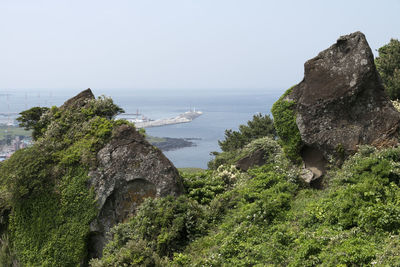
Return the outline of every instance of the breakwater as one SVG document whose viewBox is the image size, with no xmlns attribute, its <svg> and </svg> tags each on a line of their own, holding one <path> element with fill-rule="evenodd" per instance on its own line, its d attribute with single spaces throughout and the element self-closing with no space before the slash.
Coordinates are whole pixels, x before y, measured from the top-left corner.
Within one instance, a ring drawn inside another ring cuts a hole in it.
<svg viewBox="0 0 400 267">
<path fill-rule="evenodd" d="M 189 111 L 176 116 L 178 117 L 164 119 L 152 120 L 131 120 L 131 122 L 133 122 L 137 128 L 142 128 L 157 127 L 167 125 L 184 123 L 188 123 L 192 121 L 194 119 L 204 114 L 200 111 Z"/>
</svg>

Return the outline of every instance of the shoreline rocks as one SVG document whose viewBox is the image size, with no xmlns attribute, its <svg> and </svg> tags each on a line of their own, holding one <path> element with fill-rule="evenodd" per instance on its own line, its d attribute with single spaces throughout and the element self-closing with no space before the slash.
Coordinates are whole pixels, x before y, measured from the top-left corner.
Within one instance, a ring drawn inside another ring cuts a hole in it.
<svg viewBox="0 0 400 267">
<path fill-rule="evenodd" d="M 171 151 L 176 150 L 187 147 L 193 147 L 197 145 L 191 140 L 199 140 L 195 138 L 178 138 L 162 137 L 163 141 L 158 142 L 150 142 L 150 143 L 158 148 L 163 151 Z"/>
</svg>

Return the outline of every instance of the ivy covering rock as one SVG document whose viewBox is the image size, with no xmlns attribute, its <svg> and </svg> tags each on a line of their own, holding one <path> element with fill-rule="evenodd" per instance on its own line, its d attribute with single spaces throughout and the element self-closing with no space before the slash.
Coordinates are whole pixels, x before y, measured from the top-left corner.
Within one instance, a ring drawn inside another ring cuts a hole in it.
<svg viewBox="0 0 400 267">
<path fill-rule="evenodd" d="M 26 121 L 25 127 L 33 129 L 36 141 L 33 146 L 16 152 L 11 158 L 0 165 L 0 189 L 3 193 L 0 198 L 0 234 L 5 234 L 1 239 L 3 244 L 7 239 L 8 252 L 1 253 L 0 258 L 7 262 L 13 262 L 16 258 L 22 265 L 33 266 L 75 266 L 84 264 L 100 250 L 104 241 L 92 238 L 98 235 L 105 236 L 110 228 L 120 220 L 124 220 L 135 213 L 137 207 L 147 195 L 147 191 L 142 194 L 143 188 L 135 188 L 146 182 L 147 176 L 140 173 L 144 167 L 136 167 L 135 171 L 141 177 L 131 176 L 124 185 L 138 193 L 131 199 L 125 201 L 125 210 L 119 210 L 123 214 L 116 217 L 111 215 L 104 205 L 110 202 L 109 196 L 118 197 L 123 190 L 116 186 L 110 186 L 111 177 L 110 172 L 106 177 L 100 173 L 111 163 L 97 154 L 106 147 L 112 147 L 114 143 L 124 150 L 124 154 L 133 153 L 144 158 L 147 165 L 159 162 L 158 167 L 153 169 L 151 176 L 154 192 L 153 197 L 171 194 L 179 194 L 182 186 L 178 172 L 159 150 L 150 145 L 135 129 L 134 125 L 122 120 L 112 119 L 122 111 L 110 98 L 102 97 L 95 99 L 89 88 L 60 106 L 39 110 L 35 108 L 21 113 L 20 121 Z M 107 218 L 108 228 L 95 228 L 103 218 Z M 129 164 L 129 157 L 117 159 L 121 165 Z M 125 146 L 121 143 L 127 142 L 135 147 Z M 113 148 L 114 154 L 119 150 Z M 113 181 L 119 181 L 117 176 Z"/>
</svg>

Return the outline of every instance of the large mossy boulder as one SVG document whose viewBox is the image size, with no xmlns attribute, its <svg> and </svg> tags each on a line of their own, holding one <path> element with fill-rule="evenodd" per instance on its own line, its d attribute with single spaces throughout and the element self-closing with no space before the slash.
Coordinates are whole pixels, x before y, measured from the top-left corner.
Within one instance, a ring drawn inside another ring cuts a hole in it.
<svg viewBox="0 0 400 267">
<path fill-rule="evenodd" d="M 183 186 L 177 170 L 169 160 L 165 157 L 161 151 L 147 142 L 143 136 L 130 125 L 122 125 L 114 129 L 115 130 L 111 139 L 97 154 L 98 167 L 89 173 L 90 179 L 90 185 L 94 190 L 97 201 L 99 212 L 98 216 L 91 224 L 91 257 L 101 257 L 103 248 L 107 241 L 111 239 L 111 235 L 110 231 L 113 226 L 126 220 L 134 215 L 139 205 L 148 197 L 163 197 L 168 195 L 177 196 L 183 192 Z"/>
<path fill-rule="evenodd" d="M 332 157 L 338 159 L 343 158 L 357 151 L 359 145 L 367 144 L 379 147 L 395 146 L 398 142 L 400 114 L 393 106 L 384 92 L 384 88 L 374 63 L 373 55 L 364 35 L 360 31 L 339 38 L 336 43 L 305 63 L 305 72 L 304 79 L 297 85 L 290 89 L 274 106 L 273 113 L 278 134 L 283 141 L 283 145 L 291 158 L 296 160 L 301 155 L 306 167 L 324 166 L 324 161 Z M 284 125 L 279 125 L 282 121 Z"/>
<path fill-rule="evenodd" d="M 44 112 L 37 121 L 41 127 L 36 129 L 38 138 L 31 147 L 17 151 L 11 158 L 0 164 L 0 211 L 5 210 L 9 213 L 0 212 L 0 233 L 6 229 L 12 253 L 23 266 L 78 266 L 87 263 L 90 257 L 100 256 L 104 243 L 104 238 L 112 226 L 133 216 L 136 208 L 145 198 L 169 195 L 179 195 L 183 190 L 181 179 L 177 171 L 170 161 L 157 149 L 152 146 L 138 133 L 133 125 L 123 120 L 114 120 L 113 117 L 122 111 L 110 98 L 102 97 L 96 99 L 89 88 L 68 101 L 60 107 L 53 107 Z M 29 120 L 31 112 L 20 114 Z M 4 222 L 5 217 L 9 222 Z"/>
</svg>

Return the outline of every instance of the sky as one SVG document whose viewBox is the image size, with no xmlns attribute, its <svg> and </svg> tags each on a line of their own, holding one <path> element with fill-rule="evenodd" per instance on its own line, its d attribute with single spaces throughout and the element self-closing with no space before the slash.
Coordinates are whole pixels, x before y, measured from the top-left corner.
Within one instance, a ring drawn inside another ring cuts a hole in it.
<svg viewBox="0 0 400 267">
<path fill-rule="evenodd" d="M 262 0 L 140 0 L 0 0 L 0 90 L 37 89 L 115 88 L 122 89 L 173 89 L 192 90 L 199 89 L 232 90 L 237 89 L 284 90 L 302 80 L 304 71 L 303 63 L 333 44 L 339 36 L 358 31 L 364 32 L 373 51 L 385 44 L 392 38 L 400 38 L 400 0 L 333 0 L 274 1 Z"/>
</svg>

